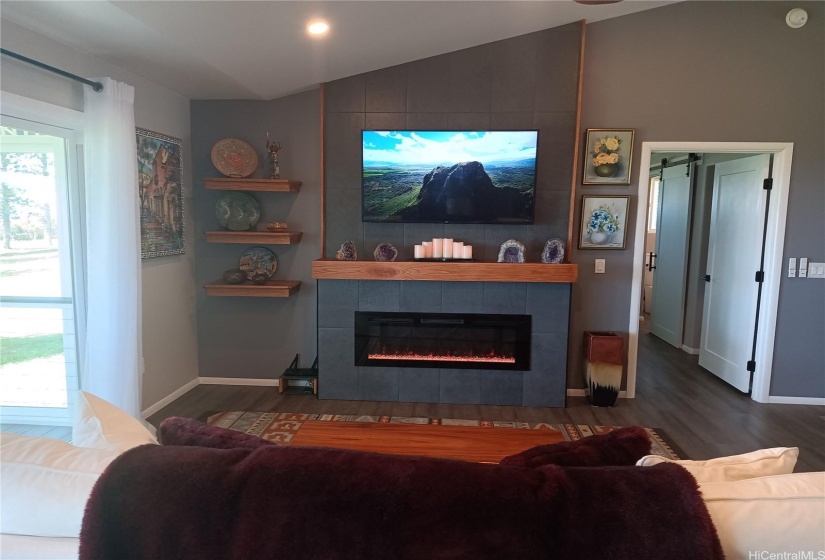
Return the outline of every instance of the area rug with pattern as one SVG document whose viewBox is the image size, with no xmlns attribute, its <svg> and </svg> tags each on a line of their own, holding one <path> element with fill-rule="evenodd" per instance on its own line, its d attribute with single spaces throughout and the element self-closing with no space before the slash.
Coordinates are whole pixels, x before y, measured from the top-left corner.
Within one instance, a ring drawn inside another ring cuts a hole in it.
<svg viewBox="0 0 825 560">
<path fill-rule="evenodd" d="M 395 453 L 426 454 L 471 459 L 465 455 L 440 452 L 437 446 L 477 448 L 486 445 L 497 448 L 504 446 L 514 448 L 516 452 L 537 444 L 579 440 L 589 436 L 607 433 L 620 427 L 564 423 L 533 423 L 513 421 L 452 419 L 420 417 L 322 414 L 278 412 L 226 411 L 206 414 L 204 420 L 209 424 L 260 437 L 281 445 L 308 445 L 338 447 Z M 671 459 L 685 458 L 685 454 L 659 429 L 645 428 L 651 436 L 652 453 Z M 507 450 L 501 449 L 502 456 L 507 455 Z M 390 449 L 384 448 L 388 441 Z M 477 457 L 481 459 L 496 457 Z"/>
</svg>

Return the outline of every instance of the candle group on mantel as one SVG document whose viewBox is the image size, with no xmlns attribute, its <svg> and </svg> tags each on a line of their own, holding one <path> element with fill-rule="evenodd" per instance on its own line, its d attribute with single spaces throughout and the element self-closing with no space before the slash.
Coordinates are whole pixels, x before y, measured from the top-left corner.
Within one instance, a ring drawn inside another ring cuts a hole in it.
<svg viewBox="0 0 825 560">
<path fill-rule="evenodd" d="M 472 246 L 460 241 L 456 241 L 451 238 L 435 238 L 431 241 L 425 241 L 421 244 L 414 247 L 414 258 L 419 259 L 472 259 Z"/>
</svg>

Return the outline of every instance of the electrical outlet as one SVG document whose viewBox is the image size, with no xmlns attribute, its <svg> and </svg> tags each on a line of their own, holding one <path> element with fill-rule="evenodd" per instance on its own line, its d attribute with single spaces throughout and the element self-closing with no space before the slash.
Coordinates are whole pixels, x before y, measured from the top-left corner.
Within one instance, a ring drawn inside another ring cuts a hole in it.
<svg viewBox="0 0 825 560">
<path fill-rule="evenodd" d="M 825 279 L 825 263 L 808 263 L 808 278 L 820 278 Z"/>
<path fill-rule="evenodd" d="M 789 258 L 788 265 L 788 278 L 792 278 L 796 277 L 797 270 L 796 269 L 797 263 L 797 259 L 795 258 Z"/>
<path fill-rule="evenodd" d="M 605 264 L 605 259 L 595 259 L 595 273 L 598 274 L 604 274 L 605 272 L 606 265 Z"/>
</svg>

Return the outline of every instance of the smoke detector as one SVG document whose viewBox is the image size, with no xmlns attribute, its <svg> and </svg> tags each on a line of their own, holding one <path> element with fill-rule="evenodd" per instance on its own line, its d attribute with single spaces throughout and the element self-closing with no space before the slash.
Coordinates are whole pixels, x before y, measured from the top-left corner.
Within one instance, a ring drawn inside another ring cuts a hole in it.
<svg viewBox="0 0 825 560">
<path fill-rule="evenodd" d="M 795 29 L 800 28 L 805 25 L 808 19 L 808 14 L 804 9 L 796 8 L 789 11 L 786 16 L 786 22 L 788 26 Z"/>
</svg>

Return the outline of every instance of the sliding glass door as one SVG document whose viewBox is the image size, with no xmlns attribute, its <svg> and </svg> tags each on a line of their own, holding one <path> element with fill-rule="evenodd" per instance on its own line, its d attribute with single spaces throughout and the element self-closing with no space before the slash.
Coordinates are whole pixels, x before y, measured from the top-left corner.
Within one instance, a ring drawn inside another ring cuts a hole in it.
<svg viewBox="0 0 825 560">
<path fill-rule="evenodd" d="M 78 384 L 80 350 L 83 336 L 77 326 L 83 324 L 83 283 L 81 255 L 81 193 L 78 166 L 79 140 L 75 131 L 39 122 L 18 119 L 3 113 L 0 122 L 0 413 L 3 424 L 67 424 L 70 420 Z"/>
</svg>

